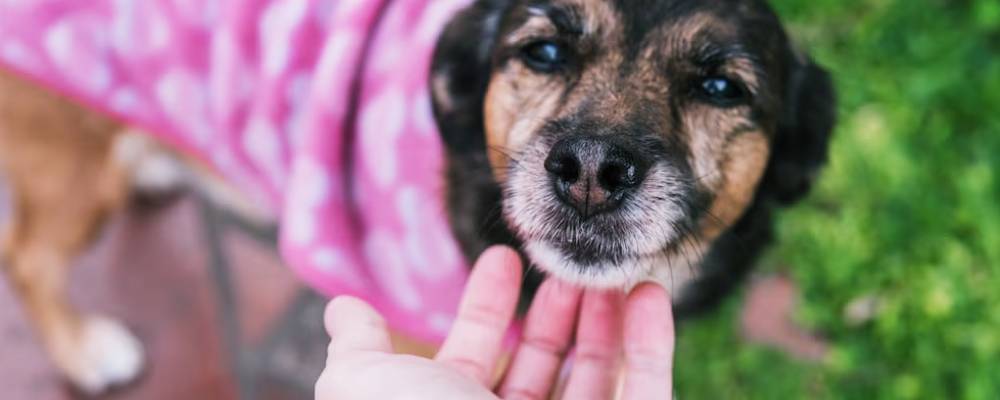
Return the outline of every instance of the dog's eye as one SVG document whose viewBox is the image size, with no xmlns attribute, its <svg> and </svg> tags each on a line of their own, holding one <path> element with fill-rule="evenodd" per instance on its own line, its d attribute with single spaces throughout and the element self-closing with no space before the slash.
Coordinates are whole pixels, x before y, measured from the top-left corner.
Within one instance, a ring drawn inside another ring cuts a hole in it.
<svg viewBox="0 0 1000 400">
<path fill-rule="evenodd" d="M 703 80 L 701 84 L 702 91 L 708 100 L 723 106 L 735 105 L 746 97 L 746 92 L 738 82 L 722 77 L 710 77 Z"/>
<path fill-rule="evenodd" d="M 526 65 L 535 70 L 541 72 L 552 72 L 558 69 L 564 65 L 566 61 L 566 50 L 558 44 L 550 41 L 539 41 L 529 44 L 521 49 L 521 55 Z"/>
</svg>

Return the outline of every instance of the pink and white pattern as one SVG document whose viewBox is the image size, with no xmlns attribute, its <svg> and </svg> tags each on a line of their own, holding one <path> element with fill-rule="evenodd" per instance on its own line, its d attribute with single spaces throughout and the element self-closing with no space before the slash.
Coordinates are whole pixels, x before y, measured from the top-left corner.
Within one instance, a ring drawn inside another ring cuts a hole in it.
<svg viewBox="0 0 1000 400">
<path fill-rule="evenodd" d="M 442 149 L 431 114 L 427 82 L 433 46 L 446 21 L 470 0 L 0 0 L 0 66 L 24 75 L 140 127 L 214 166 L 221 174 L 281 217 L 280 247 L 285 260 L 312 286 L 328 295 L 351 294 L 362 297 L 380 309 L 395 327 L 422 339 L 439 340 L 450 324 L 466 277 L 466 266 L 449 231 L 442 202 Z"/>
</svg>

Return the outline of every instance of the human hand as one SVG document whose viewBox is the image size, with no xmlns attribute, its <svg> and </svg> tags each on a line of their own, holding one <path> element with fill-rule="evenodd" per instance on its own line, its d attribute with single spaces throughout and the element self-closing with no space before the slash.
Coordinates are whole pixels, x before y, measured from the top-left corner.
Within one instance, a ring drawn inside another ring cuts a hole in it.
<svg viewBox="0 0 1000 400">
<path fill-rule="evenodd" d="M 361 300 L 349 297 L 335 298 L 326 309 L 325 326 L 331 336 L 326 367 L 315 386 L 317 400 L 466 399 L 548 399 L 552 393 L 567 352 L 575 344 L 571 369 L 563 394 L 565 399 L 611 399 L 621 388 L 620 399 L 669 399 L 672 393 L 673 323 L 669 298 L 665 290 L 654 284 L 641 284 L 626 296 L 617 292 L 584 291 L 553 279 L 543 282 L 526 317 L 522 338 L 500 384 L 493 386 L 505 332 L 514 314 L 521 282 L 521 269 L 518 255 L 508 248 L 495 247 L 484 252 L 473 269 L 454 325 L 436 357 L 432 359 L 394 353 L 385 321 L 375 310 Z M 618 386 L 618 376 L 624 376 L 624 382 Z M 575 343 L 572 339 L 575 326 Z"/>
</svg>

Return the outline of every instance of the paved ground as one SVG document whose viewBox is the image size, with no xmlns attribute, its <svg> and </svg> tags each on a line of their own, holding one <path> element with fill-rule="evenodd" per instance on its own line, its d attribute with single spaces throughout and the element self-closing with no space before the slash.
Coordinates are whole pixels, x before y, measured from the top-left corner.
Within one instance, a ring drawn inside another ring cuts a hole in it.
<svg viewBox="0 0 1000 400">
<path fill-rule="evenodd" d="M 110 223 L 96 247 L 73 266 L 70 292 L 75 302 L 85 309 L 112 315 L 124 321 L 145 344 L 151 367 L 139 384 L 107 397 L 113 399 L 224 399 L 235 397 L 234 384 L 229 369 L 227 348 L 221 339 L 215 288 L 208 274 L 207 257 L 194 201 L 182 199 L 167 207 L 155 210 L 131 210 Z M 261 346 L 281 317 L 289 324 L 284 313 L 294 302 L 303 311 L 321 314 L 321 308 L 305 306 L 322 301 L 303 294 L 303 290 L 281 263 L 272 249 L 237 233 L 225 235 L 226 248 L 231 256 L 247 346 Z M 3 399 L 72 399 L 78 397 L 68 390 L 46 359 L 5 278 L 0 280 L 0 385 Z M 284 371 L 286 375 L 300 375 L 300 381 L 310 382 L 318 371 L 311 367 L 303 371 L 293 346 L 272 341 L 268 343 L 270 368 Z M 263 374 L 257 378 L 259 398 L 279 398 L 312 397 L 285 380 L 280 382 Z M 0 192 L 0 222 L 5 220 L 9 206 Z M 325 338 L 319 338 L 319 354 L 323 353 Z M 292 331 L 298 335 L 317 336 L 316 332 L 303 333 Z M 319 321 L 318 314 L 307 318 Z"/>
</svg>

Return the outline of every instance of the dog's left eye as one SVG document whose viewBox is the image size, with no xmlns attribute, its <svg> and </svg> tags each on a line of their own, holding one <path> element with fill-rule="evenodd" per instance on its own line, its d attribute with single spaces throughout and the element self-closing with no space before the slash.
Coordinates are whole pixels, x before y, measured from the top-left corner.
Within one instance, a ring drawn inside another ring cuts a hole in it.
<svg viewBox="0 0 1000 400">
<path fill-rule="evenodd" d="M 529 44 L 521 49 L 521 55 L 526 65 L 535 70 L 541 72 L 552 72 L 563 66 L 566 61 L 566 50 L 559 44 L 549 41 L 540 41 Z"/>
<path fill-rule="evenodd" d="M 746 92 L 740 84 L 724 77 L 710 77 L 703 80 L 701 84 L 701 88 L 704 95 L 711 101 L 723 106 L 733 105 L 743 100 L 746 96 Z"/>
</svg>

